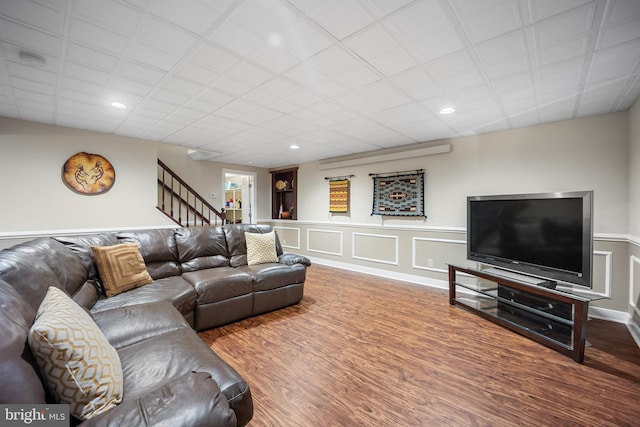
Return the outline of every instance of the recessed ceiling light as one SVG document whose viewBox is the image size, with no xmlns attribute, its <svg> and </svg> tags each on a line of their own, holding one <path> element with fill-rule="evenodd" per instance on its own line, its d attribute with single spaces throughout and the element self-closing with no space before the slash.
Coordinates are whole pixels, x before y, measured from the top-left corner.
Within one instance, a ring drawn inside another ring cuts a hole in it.
<svg viewBox="0 0 640 427">
<path fill-rule="evenodd" d="M 122 110 L 127 109 L 127 105 L 119 101 L 113 101 L 109 103 L 111 104 L 110 105 L 115 108 L 118 109 Z"/>
<path fill-rule="evenodd" d="M 445 107 L 440 110 L 439 113 L 445 115 L 450 114 L 456 111 L 455 108 L 451 107 Z"/>
<path fill-rule="evenodd" d="M 273 47 L 281 47 L 283 43 L 283 37 L 281 34 L 277 33 L 273 33 L 269 34 L 268 39 L 269 44 Z"/>
<path fill-rule="evenodd" d="M 289 148 L 292 150 L 296 150 L 300 148 L 298 145 L 293 144 L 292 146 L 291 144 Z"/>
</svg>

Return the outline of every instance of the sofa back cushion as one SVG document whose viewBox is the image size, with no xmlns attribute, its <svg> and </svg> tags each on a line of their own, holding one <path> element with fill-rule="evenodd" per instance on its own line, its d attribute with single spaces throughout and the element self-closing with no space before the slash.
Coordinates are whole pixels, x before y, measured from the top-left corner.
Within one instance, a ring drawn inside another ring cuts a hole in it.
<svg viewBox="0 0 640 427">
<path fill-rule="evenodd" d="M 153 230 L 148 230 L 129 232 L 118 232 L 116 236 L 118 239 L 119 243 L 137 243 L 149 273 L 154 280 L 166 277 L 180 275 L 181 271 L 178 262 L 178 252 L 176 242 L 174 235 L 174 229 L 157 229 Z"/>
<path fill-rule="evenodd" d="M 118 243 L 115 233 L 106 233 L 102 234 L 95 234 L 71 236 L 62 236 L 54 237 L 54 239 L 65 245 L 77 255 L 87 270 L 89 279 L 97 279 L 99 275 L 98 274 L 93 251 L 92 250 L 92 246 L 106 246 L 113 245 Z"/>
<path fill-rule="evenodd" d="M 197 226 L 199 227 L 182 228 L 176 229 L 175 236 L 178 252 L 179 259 L 183 272 L 195 271 L 210 268 L 225 266 L 229 266 L 229 255 L 224 231 L 221 227 L 211 226 Z"/>
<path fill-rule="evenodd" d="M 0 403 L 29 403 L 38 404 L 45 403 L 45 393 L 43 384 L 39 378 L 37 368 L 27 343 L 28 333 L 35 317 L 35 311 L 13 287 L 0 279 L 0 337 Z"/>
<path fill-rule="evenodd" d="M 33 309 L 37 309 L 44 297 L 49 286 L 54 286 L 62 289 L 69 294 L 73 295 L 80 290 L 87 278 L 87 271 L 76 255 L 65 246 L 50 238 L 40 238 L 0 251 L 0 278 L 13 286 L 24 299 L 30 304 Z"/>
<path fill-rule="evenodd" d="M 272 231 L 272 227 L 270 225 L 262 224 L 237 224 L 235 225 L 225 225 L 224 230 L 229 251 L 230 265 L 234 267 L 248 264 L 247 259 L 247 248 L 245 236 L 245 232 L 252 233 L 268 233 Z M 283 252 L 279 240 L 276 232 L 276 253 L 279 257 Z"/>
</svg>

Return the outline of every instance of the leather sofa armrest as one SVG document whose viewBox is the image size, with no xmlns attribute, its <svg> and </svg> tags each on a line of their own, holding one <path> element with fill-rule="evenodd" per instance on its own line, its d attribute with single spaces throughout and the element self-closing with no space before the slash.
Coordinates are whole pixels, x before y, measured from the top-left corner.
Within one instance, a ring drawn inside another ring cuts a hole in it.
<svg viewBox="0 0 640 427">
<path fill-rule="evenodd" d="M 307 267 L 311 265 L 311 261 L 306 257 L 301 255 L 290 253 L 284 253 L 279 256 L 279 263 L 287 265 L 300 264 L 307 266 Z"/>
<path fill-rule="evenodd" d="M 92 313 L 92 317 L 109 342 L 114 348 L 119 349 L 174 330 L 191 327 L 178 310 L 174 308 L 169 301 L 158 301 L 149 303 L 129 305 Z"/>
<path fill-rule="evenodd" d="M 80 424 L 81 427 L 104 426 L 167 426 L 178 427 L 215 426 L 227 427 L 236 426 L 236 417 L 227 400 L 209 374 L 202 372 L 193 372 L 175 379 L 153 391 L 136 399 L 126 401 L 102 414 L 96 416 Z"/>
</svg>

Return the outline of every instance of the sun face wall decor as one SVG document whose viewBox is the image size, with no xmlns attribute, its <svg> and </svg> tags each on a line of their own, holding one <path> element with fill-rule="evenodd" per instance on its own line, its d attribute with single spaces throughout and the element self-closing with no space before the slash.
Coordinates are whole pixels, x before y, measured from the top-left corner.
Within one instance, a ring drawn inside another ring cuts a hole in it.
<svg viewBox="0 0 640 427">
<path fill-rule="evenodd" d="M 115 171 L 112 165 L 107 159 L 100 155 L 83 152 L 80 152 L 70 157 L 64 164 L 62 170 L 62 178 L 65 183 L 70 189 L 79 194 L 92 195 L 101 194 L 105 193 L 111 189 L 115 181 Z"/>
</svg>

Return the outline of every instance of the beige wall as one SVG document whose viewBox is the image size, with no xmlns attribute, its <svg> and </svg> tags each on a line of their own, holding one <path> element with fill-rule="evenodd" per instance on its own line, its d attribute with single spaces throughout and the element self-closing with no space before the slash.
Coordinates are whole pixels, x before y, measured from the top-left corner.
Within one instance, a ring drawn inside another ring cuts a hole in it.
<svg viewBox="0 0 640 427">
<path fill-rule="evenodd" d="M 304 253 L 315 260 L 397 278 L 444 286 L 447 279 L 447 263 L 474 265 L 466 260 L 466 197 L 470 195 L 581 190 L 594 190 L 594 225 L 596 236 L 594 260 L 594 293 L 605 297 L 592 306 L 623 312 L 629 310 L 629 260 L 628 256 L 629 188 L 629 135 L 628 112 L 621 112 L 442 141 L 451 145 L 450 153 L 326 170 L 321 169 L 321 162 L 300 165 L 298 173 L 298 202 L 299 220 L 295 222 L 275 221 L 279 234 L 285 235 L 289 250 Z M 396 219 L 370 215 L 372 206 L 372 180 L 369 174 L 411 170 L 425 169 L 426 219 Z M 328 185 L 325 176 L 355 175 L 351 182 L 350 215 L 330 215 L 328 211 Z"/>
<path fill-rule="evenodd" d="M 629 158 L 629 180 L 630 184 L 629 193 L 629 233 L 631 242 L 629 246 L 630 278 L 630 296 L 629 300 L 630 312 L 639 331 L 640 329 L 640 220 L 640 99 L 637 99 L 629 112 L 629 139 L 630 143 Z"/>
</svg>

